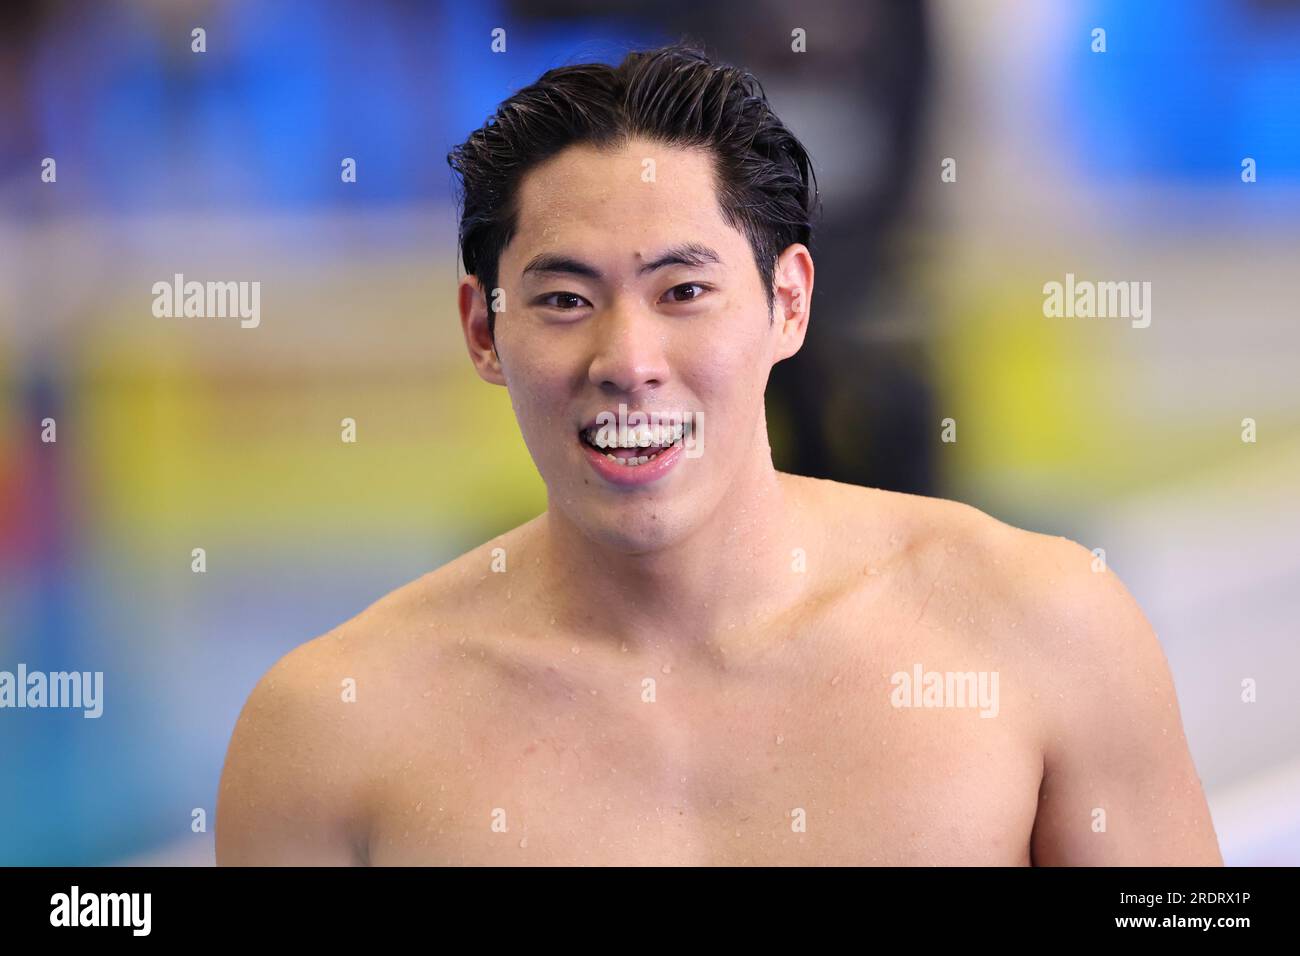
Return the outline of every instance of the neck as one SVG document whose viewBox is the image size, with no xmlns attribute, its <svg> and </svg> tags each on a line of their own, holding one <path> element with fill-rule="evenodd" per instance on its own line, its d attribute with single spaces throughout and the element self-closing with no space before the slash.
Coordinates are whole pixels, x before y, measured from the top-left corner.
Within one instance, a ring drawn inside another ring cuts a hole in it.
<svg viewBox="0 0 1300 956">
<path fill-rule="evenodd" d="M 810 576 L 796 571 L 796 547 L 813 554 L 817 544 L 806 539 L 815 529 L 805 516 L 803 498 L 796 489 L 798 479 L 776 472 L 765 440 L 753 465 L 738 475 L 713 512 L 686 536 L 661 549 L 631 554 L 590 538 L 561 511 L 552 506 L 542 518 L 541 535 L 547 573 L 547 603 L 573 622 L 576 629 L 633 652 L 647 648 L 720 660 L 730 647 L 752 645 L 758 638 L 761 624 L 781 614 L 803 596 Z"/>
</svg>

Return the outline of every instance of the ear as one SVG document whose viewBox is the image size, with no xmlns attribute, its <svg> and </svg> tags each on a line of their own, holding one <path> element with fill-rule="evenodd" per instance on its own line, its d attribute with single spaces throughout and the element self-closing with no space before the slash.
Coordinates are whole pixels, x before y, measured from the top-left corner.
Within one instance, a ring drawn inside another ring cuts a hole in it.
<svg viewBox="0 0 1300 956">
<path fill-rule="evenodd" d="M 499 357 L 489 331 L 488 320 L 490 304 L 478 279 L 471 274 L 461 279 L 458 289 L 458 305 L 462 328 L 471 359 L 479 376 L 490 384 L 506 385 Z"/>
<path fill-rule="evenodd" d="M 802 346 L 810 317 L 814 277 L 814 265 L 809 249 L 801 243 L 795 243 L 785 249 L 778 258 L 774 271 L 774 310 L 773 325 L 779 327 L 779 335 L 773 356 L 773 364 L 796 354 Z"/>
</svg>

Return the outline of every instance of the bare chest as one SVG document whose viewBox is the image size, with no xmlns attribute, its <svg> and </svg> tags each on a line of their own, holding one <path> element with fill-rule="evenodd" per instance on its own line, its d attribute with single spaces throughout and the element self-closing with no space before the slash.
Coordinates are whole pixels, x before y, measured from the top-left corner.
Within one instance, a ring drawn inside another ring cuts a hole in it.
<svg viewBox="0 0 1300 956">
<path fill-rule="evenodd" d="M 404 708 L 385 730 L 386 745 L 377 750 L 369 831 L 370 863 L 381 865 L 1026 865 L 1042 768 L 1031 730 L 1004 701 L 995 717 L 981 717 L 976 702 L 932 695 L 927 707 L 922 686 L 903 693 L 896 675 L 916 670 L 908 659 L 837 654 L 832 645 L 816 654 L 788 655 L 754 668 L 723 674 L 655 660 L 484 656 L 473 677 L 447 684 L 442 699 Z"/>
</svg>

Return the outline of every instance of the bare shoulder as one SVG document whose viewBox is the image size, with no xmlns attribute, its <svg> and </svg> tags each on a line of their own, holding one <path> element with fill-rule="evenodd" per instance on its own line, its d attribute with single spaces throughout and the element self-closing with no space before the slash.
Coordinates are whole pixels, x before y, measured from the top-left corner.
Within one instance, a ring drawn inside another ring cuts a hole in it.
<svg viewBox="0 0 1300 956">
<path fill-rule="evenodd" d="M 946 607 L 952 618 L 988 626 L 1019 641 L 1034 639 L 1040 651 L 1060 652 L 1062 664 L 1086 659 L 1087 645 L 1075 649 L 1073 637 L 1091 633 L 1100 641 L 1117 635 L 1121 630 L 1146 624 L 1136 603 L 1102 558 L 1075 541 L 1014 527 L 970 505 L 952 500 L 892 492 L 817 479 L 812 488 L 835 531 L 831 552 L 860 557 L 858 568 L 847 557 L 841 562 L 848 568 L 890 575 L 902 600 L 928 597 L 941 616 Z"/>
<path fill-rule="evenodd" d="M 1212 822 L 1185 736 L 1171 673 L 1158 637 L 1132 595 L 1101 556 L 1068 539 L 1021 530 L 957 502 L 840 486 L 821 490 L 827 501 L 838 503 L 843 532 L 865 541 L 868 530 L 885 542 L 869 552 L 881 576 L 894 582 L 897 601 L 918 608 L 917 625 L 978 646 L 998 658 L 1005 698 L 1028 710 L 1021 724 L 1035 728 L 1044 767 L 1031 851 L 1037 864 L 1098 865 L 1216 865 L 1222 863 Z"/>
<path fill-rule="evenodd" d="M 1064 729 L 1080 721 L 1147 720 L 1177 710 L 1164 652 L 1140 607 L 1104 559 L 1072 540 L 1016 528 L 968 505 L 954 501 L 818 481 L 825 504 L 833 508 L 840 544 L 831 550 L 856 555 L 860 568 L 845 560 L 864 589 L 884 583 L 901 616 L 921 629 L 992 652 L 1022 684 L 1034 686 L 1027 698 L 1042 702 L 1034 718 L 1048 754 Z"/>
<path fill-rule="evenodd" d="M 284 654 L 261 678 L 247 698 L 232 733 L 218 791 L 216 825 L 217 865 L 345 865 L 358 861 L 361 852 L 356 825 L 362 786 L 355 760 L 346 757 L 357 750 L 358 737 L 338 681 L 340 653 L 335 652 L 333 635 L 326 635 Z"/>
<path fill-rule="evenodd" d="M 217 863 L 224 865 L 271 864 L 341 865 L 364 862 L 373 763 L 396 738 L 394 724 L 412 714 L 411 705 L 443 699 L 432 691 L 456 678 L 460 656 L 455 650 L 457 638 L 474 629 L 474 609 L 490 605 L 483 596 L 505 576 L 491 574 L 491 561 L 508 559 L 509 551 L 526 536 L 525 525 L 487 542 L 380 598 L 348 621 L 286 653 L 269 668 L 249 694 L 232 733 L 219 788 L 216 825 Z M 434 727 L 450 734 L 450 721 L 440 721 Z"/>
</svg>

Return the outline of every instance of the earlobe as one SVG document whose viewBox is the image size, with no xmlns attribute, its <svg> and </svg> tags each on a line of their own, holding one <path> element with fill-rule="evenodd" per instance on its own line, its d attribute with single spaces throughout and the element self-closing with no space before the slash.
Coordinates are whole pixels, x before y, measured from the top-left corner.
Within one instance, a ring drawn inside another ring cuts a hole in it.
<svg viewBox="0 0 1300 956">
<path fill-rule="evenodd" d="M 500 361 L 494 345 L 490 345 L 486 348 L 480 351 L 479 368 L 484 378 L 497 384 L 503 384 Z"/>
<path fill-rule="evenodd" d="M 480 343 L 477 350 L 478 354 L 476 361 L 480 377 L 493 384 L 504 385 L 505 381 L 498 351 L 493 340 L 489 335 L 485 341 Z"/>
</svg>

